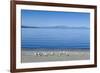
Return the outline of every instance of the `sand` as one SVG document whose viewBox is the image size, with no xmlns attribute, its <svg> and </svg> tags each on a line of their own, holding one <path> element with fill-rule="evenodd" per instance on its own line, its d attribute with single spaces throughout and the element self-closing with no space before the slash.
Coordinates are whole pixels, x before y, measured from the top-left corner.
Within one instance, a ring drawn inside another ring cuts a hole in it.
<svg viewBox="0 0 100 73">
<path fill-rule="evenodd" d="M 80 60 L 86 60 L 90 59 L 90 54 L 89 50 L 77 50 L 71 51 L 73 50 L 67 51 L 68 50 L 62 51 L 38 51 L 34 50 L 36 51 L 32 50 L 22 50 L 21 55 L 21 62 L 24 63 L 37 62 L 44 62 L 57 61 L 67 61 Z"/>
</svg>

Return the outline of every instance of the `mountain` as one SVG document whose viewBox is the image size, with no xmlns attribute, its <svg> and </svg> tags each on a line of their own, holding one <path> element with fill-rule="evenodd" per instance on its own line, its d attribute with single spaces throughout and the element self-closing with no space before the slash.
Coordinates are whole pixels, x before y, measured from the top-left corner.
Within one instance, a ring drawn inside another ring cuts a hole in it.
<svg viewBox="0 0 100 73">
<path fill-rule="evenodd" d="M 60 28 L 65 29 L 89 29 L 89 27 L 85 27 L 81 26 L 77 27 L 67 26 L 21 26 L 21 28 L 46 28 L 44 29 L 49 28 L 59 28 L 62 29 Z"/>
</svg>

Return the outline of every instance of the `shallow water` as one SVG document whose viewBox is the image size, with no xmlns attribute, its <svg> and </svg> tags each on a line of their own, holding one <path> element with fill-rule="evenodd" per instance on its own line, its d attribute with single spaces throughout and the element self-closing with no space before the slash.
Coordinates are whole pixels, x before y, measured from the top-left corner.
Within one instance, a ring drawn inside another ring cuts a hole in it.
<svg viewBox="0 0 100 73">
<path fill-rule="evenodd" d="M 67 48 L 75 49 L 76 48 L 85 49 L 89 49 L 90 47 L 90 33 L 89 29 L 56 29 L 58 28 L 54 29 L 50 29 L 36 28 L 22 28 L 21 37 L 21 48 L 26 48 L 24 49 L 33 48 L 43 48 L 54 49 L 58 48 L 62 49 Z"/>
</svg>

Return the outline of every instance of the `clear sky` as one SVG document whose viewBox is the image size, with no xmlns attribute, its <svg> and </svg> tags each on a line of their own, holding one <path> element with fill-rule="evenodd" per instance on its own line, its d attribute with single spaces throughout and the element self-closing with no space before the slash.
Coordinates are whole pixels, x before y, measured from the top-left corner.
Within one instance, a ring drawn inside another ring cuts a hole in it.
<svg viewBox="0 0 100 73">
<path fill-rule="evenodd" d="M 40 26 L 38 27 L 43 26 L 66 26 L 79 27 L 77 26 L 89 27 L 90 23 L 90 13 L 84 13 L 80 12 L 82 13 L 78 12 L 62 12 L 50 11 L 46 11 L 32 10 L 21 10 L 22 25 L 25 26 Z"/>
</svg>

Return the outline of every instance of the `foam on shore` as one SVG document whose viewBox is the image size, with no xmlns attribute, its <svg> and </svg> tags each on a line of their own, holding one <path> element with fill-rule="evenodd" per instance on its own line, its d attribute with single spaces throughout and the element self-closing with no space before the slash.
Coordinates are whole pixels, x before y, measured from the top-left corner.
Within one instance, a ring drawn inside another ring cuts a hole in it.
<svg viewBox="0 0 100 73">
<path fill-rule="evenodd" d="M 23 63 L 38 62 L 43 62 L 58 61 L 65 61 L 80 60 L 86 60 L 90 59 L 90 51 L 88 50 L 83 49 L 85 50 L 78 50 L 80 49 L 74 50 L 63 50 L 55 51 L 57 50 L 53 51 L 55 50 L 51 51 L 53 50 L 46 51 L 42 50 L 39 51 L 35 50 L 30 50 L 32 49 L 28 50 L 23 49 L 21 53 L 21 62 Z"/>
</svg>

